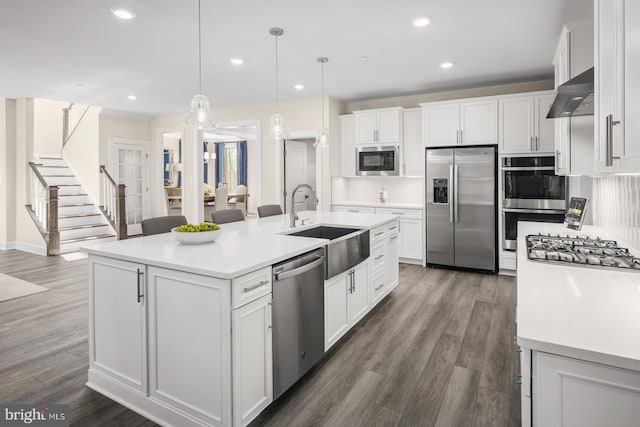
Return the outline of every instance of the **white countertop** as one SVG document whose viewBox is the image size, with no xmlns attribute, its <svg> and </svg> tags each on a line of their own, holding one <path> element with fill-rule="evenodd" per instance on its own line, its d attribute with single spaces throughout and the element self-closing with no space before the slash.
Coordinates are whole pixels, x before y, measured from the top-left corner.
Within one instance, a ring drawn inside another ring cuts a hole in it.
<svg viewBox="0 0 640 427">
<path fill-rule="evenodd" d="M 396 208 L 400 209 L 404 208 L 409 209 L 423 209 L 423 205 L 420 203 L 413 203 L 391 202 L 384 203 L 376 202 L 349 201 L 335 201 L 331 203 L 334 206 L 346 206 L 363 207 L 386 208 Z"/>
<path fill-rule="evenodd" d="M 634 255 L 638 255 L 638 251 L 599 228 L 585 225 L 582 231 L 576 232 L 566 229 L 563 224 L 519 222 L 518 227 L 517 290 L 517 340 L 519 345 L 526 348 L 634 370 L 640 371 L 640 272 L 615 269 L 606 269 L 554 264 L 528 260 L 526 252 L 526 235 L 542 233 L 578 235 L 617 240 L 620 246 L 629 248 Z"/>
<path fill-rule="evenodd" d="M 219 225 L 224 232 L 215 242 L 202 245 L 182 245 L 169 233 L 105 243 L 95 244 L 82 248 L 87 253 L 201 274 L 224 279 L 231 279 L 261 268 L 271 265 L 325 245 L 329 240 L 283 235 L 286 233 L 322 225 L 342 226 L 363 229 L 369 229 L 396 220 L 398 216 L 390 215 L 332 212 L 303 211 L 298 213 L 299 219 L 310 219 L 306 226 L 293 229 L 289 227 L 289 215 L 282 215 Z"/>
</svg>

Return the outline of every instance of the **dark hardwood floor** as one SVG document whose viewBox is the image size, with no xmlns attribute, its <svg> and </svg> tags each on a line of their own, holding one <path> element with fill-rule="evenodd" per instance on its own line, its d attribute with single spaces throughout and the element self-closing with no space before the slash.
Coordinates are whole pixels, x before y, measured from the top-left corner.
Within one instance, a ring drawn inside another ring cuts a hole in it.
<svg viewBox="0 0 640 427">
<path fill-rule="evenodd" d="M 513 351 L 512 339 L 515 334 L 516 281 L 512 278 L 401 265 L 400 286 L 338 343 L 312 371 L 253 422 L 254 426 L 520 426 L 520 394 L 515 379 L 518 368 L 517 353 Z M 153 423 L 84 386 L 88 369 L 87 316 L 87 260 L 67 261 L 60 257 L 45 258 L 16 251 L 0 251 L 0 272 L 50 288 L 47 292 L 0 303 L 0 403 L 60 403 L 70 405 L 72 426 L 147 426 Z"/>
</svg>

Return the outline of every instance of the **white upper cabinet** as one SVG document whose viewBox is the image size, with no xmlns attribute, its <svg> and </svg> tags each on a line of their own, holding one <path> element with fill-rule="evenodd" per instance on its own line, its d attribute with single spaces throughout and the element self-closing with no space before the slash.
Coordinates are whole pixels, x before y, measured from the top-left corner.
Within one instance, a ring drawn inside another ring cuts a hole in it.
<svg viewBox="0 0 640 427">
<path fill-rule="evenodd" d="M 404 169 L 403 173 L 407 176 L 424 176 L 425 165 L 424 156 L 424 150 L 422 142 L 422 112 L 420 108 L 405 110 L 404 114 L 403 127 L 404 140 L 403 149 Z"/>
<path fill-rule="evenodd" d="M 571 151 L 570 147 L 571 129 L 571 118 L 555 118 L 555 150 L 556 160 L 555 165 L 557 174 L 564 175 L 571 173 Z M 570 34 L 568 29 L 565 25 L 561 34 L 557 48 L 553 64 L 555 69 L 555 74 L 554 85 L 556 89 L 571 78 L 570 67 Z"/>
<path fill-rule="evenodd" d="M 361 145 L 401 145 L 403 140 L 402 130 L 403 108 L 399 107 L 358 111 L 354 112 L 356 123 L 356 144 Z"/>
<path fill-rule="evenodd" d="M 636 0 L 595 0 L 595 53 L 596 57 L 595 80 L 595 168 L 598 173 L 609 172 L 632 173 L 640 172 L 640 102 L 636 95 L 640 87 L 637 76 L 640 72 L 640 43 L 638 39 L 640 35 L 640 6 Z"/>
<path fill-rule="evenodd" d="M 340 116 L 341 136 L 341 176 L 355 176 L 356 168 L 355 142 L 356 138 L 356 119 L 354 114 Z"/>
<path fill-rule="evenodd" d="M 504 153 L 553 153 L 555 146 L 555 134 L 554 121 L 546 117 L 555 97 L 555 92 L 543 92 L 536 94 L 520 94 L 516 96 L 509 96 L 501 97 L 499 101 L 500 133 L 499 131 L 500 151 Z"/>
<path fill-rule="evenodd" d="M 419 104 L 423 107 L 424 141 L 425 146 L 430 147 L 462 145 L 474 145 L 497 144 L 497 101 L 493 98 L 488 99 L 450 102 L 442 102 Z"/>
</svg>

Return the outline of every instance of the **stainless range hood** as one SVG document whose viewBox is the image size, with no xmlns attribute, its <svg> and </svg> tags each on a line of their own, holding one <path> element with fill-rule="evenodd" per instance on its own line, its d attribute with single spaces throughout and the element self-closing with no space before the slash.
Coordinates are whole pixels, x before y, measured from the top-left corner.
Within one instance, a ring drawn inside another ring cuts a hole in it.
<svg viewBox="0 0 640 427">
<path fill-rule="evenodd" d="M 594 115 L 594 69 L 593 67 L 561 85 L 557 89 L 557 95 L 546 118 L 559 118 Z"/>
</svg>

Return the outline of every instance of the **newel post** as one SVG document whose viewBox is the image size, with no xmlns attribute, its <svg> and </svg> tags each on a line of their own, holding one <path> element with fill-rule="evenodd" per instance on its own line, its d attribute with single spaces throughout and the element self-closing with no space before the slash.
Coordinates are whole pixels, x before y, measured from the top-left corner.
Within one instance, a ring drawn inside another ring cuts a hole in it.
<svg viewBox="0 0 640 427">
<path fill-rule="evenodd" d="M 119 184 L 117 187 L 116 204 L 116 217 L 117 239 L 122 240 L 127 239 L 126 207 L 125 200 L 125 190 L 126 186 L 123 184 Z"/>
<path fill-rule="evenodd" d="M 48 209 L 47 213 L 48 219 L 47 223 L 48 227 L 47 256 L 53 256 L 60 255 L 60 236 L 58 228 L 58 194 L 59 186 L 48 186 Z"/>
</svg>

